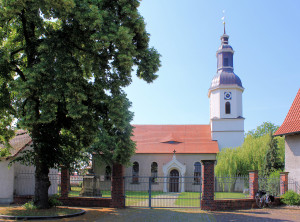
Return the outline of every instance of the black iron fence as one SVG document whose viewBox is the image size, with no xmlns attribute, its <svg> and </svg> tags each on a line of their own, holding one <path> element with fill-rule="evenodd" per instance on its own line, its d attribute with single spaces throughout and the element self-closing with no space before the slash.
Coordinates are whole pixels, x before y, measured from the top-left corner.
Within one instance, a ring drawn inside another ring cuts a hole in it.
<svg viewBox="0 0 300 222">
<path fill-rule="evenodd" d="M 124 177 L 125 191 L 125 206 L 132 207 L 140 207 L 163 208 L 199 208 L 201 201 L 201 178 L 199 177 L 159 177 L 137 177 L 128 176 Z"/>
<path fill-rule="evenodd" d="M 242 199 L 249 198 L 249 176 L 227 176 L 225 177 L 215 177 L 215 189 L 214 187 L 215 193 L 215 199 Z"/>
<path fill-rule="evenodd" d="M 263 190 L 268 192 L 270 194 L 274 196 L 280 196 L 280 178 L 273 178 L 259 177 L 258 180 L 259 190 Z"/>
</svg>

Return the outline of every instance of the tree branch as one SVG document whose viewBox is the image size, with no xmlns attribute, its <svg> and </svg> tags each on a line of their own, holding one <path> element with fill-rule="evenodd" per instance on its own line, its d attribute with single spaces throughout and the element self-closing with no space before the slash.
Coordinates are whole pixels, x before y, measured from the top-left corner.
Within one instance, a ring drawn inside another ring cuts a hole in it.
<svg viewBox="0 0 300 222">
<path fill-rule="evenodd" d="M 12 52 L 11 53 L 11 59 L 12 57 L 12 56 L 23 50 L 24 50 L 23 46 L 22 48 L 16 50 Z"/>
<path fill-rule="evenodd" d="M 24 82 L 27 81 L 27 80 L 23 72 L 16 66 L 15 70 L 13 71 L 16 71 Z"/>
</svg>

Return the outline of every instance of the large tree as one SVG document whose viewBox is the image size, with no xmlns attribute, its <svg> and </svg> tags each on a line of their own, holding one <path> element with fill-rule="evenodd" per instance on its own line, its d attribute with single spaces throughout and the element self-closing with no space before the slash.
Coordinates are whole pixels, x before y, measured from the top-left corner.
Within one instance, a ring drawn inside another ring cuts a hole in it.
<svg viewBox="0 0 300 222">
<path fill-rule="evenodd" d="M 128 101 L 122 89 L 131 83 L 131 73 L 135 66 L 137 75 L 149 83 L 158 77 L 155 74 L 160 66 L 159 55 L 154 48 L 149 48 L 149 35 L 146 31 L 144 21 L 137 9 L 139 5 L 139 0 L 121 0 L 117 1 L 107 0 L 0 0 L 0 95 L 3 105 L 0 110 L 1 120 L 0 125 L 7 136 L 3 137 L 6 141 L 9 137 L 9 127 L 14 117 L 19 127 L 28 130 L 33 140 L 33 150 L 24 154 L 23 160 L 32 163 L 36 166 L 35 179 L 35 204 L 42 208 L 48 208 L 49 169 L 64 164 L 69 164 L 80 156 L 82 149 L 91 145 L 94 141 L 97 134 L 108 135 L 116 141 L 115 136 L 122 135 L 123 147 L 112 151 L 114 161 L 127 162 L 129 157 L 122 154 L 132 154 L 132 143 L 128 145 L 130 152 L 126 152 L 126 142 L 131 134 L 131 128 L 126 124 L 121 125 L 119 118 L 114 118 L 114 113 L 120 103 L 129 116 Z"/>
</svg>

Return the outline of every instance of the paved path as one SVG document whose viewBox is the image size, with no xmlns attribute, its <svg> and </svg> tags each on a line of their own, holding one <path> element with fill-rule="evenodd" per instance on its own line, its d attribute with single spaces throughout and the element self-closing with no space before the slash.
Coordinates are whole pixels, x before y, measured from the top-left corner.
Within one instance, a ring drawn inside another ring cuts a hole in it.
<svg viewBox="0 0 300 222">
<path fill-rule="evenodd" d="M 75 221 L 78 222 L 148 222 L 170 222 L 180 222 L 184 221 L 191 222 L 197 221 L 198 222 L 235 222 L 285 222 L 300 222 L 300 209 L 295 209 L 280 207 L 272 209 L 259 209 L 243 210 L 231 211 L 211 212 L 198 210 L 168 209 L 128 208 L 124 209 L 102 208 L 82 208 L 88 212 L 84 215 L 78 217 L 58 220 L 56 221 L 63 222 Z"/>
</svg>

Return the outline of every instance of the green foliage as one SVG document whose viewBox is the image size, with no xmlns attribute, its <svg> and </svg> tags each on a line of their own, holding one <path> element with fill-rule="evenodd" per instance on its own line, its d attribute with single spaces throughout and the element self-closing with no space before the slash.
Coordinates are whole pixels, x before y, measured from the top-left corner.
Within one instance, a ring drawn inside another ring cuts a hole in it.
<svg viewBox="0 0 300 222">
<path fill-rule="evenodd" d="M 102 160 L 111 166 L 115 162 L 125 164 L 123 165 L 128 165 L 130 160 L 128 157 L 130 157 L 134 154 L 135 150 L 135 144 L 130 138 L 132 135 L 132 130 L 133 128 L 130 123 L 133 117 L 133 113 L 128 110 L 131 104 L 124 93 L 119 95 L 112 99 L 109 105 L 109 109 L 112 111 L 108 113 L 107 119 L 101 123 L 100 128 L 105 128 L 105 126 L 109 126 L 109 130 L 104 130 L 100 133 L 99 133 L 95 142 L 90 148 L 89 151 L 91 153 L 99 153 Z"/>
<path fill-rule="evenodd" d="M 279 127 L 279 126 L 274 125 L 273 123 L 267 122 L 263 122 L 262 124 L 255 129 L 252 130 L 246 133 L 246 137 L 247 135 L 251 135 L 255 138 L 257 138 L 267 134 L 271 134 L 270 133 L 273 135 Z"/>
<path fill-rule="evenodd" d="M 30 201 L 21 206 L 27 210 L 36 210 L 37 208 L 37 206 L 35 206 L 33 201 Z"/>
<path fill-rule="evenodd" d="M 56 194 L 52 195 L 48 200 L 50 208 L 51 207 L 62 206 L 62 202 L 58 200 L 59 196 L 58 194 Z"/>
<path fill-rule="evenodd" d="M 284 139 L 280 137 L 273 138 L 269 133 L 269 128 L 274 129 L 269 124 L 263 123 L 261 127 L 260 125 L 255 132 L 255 130 L 249 132 L 253 133 L 247 133 L 244 142 L 241 147 L 231 148 L 227 148 L 223 149 L 217 156 L 217 164 L 215 170 L 217 176 L 225 176 L 248 175 L 248 170 L 257 170 L 263 175 L 270 174 L 271 172 L 282 168 L 284 164 Z M 271 158 L 272 161 L 268 160 Z M 268 158 L 266 161 L 266 157 Z"/>
<path fill-rule="evenodd" d="M 7 148 L 0 148 L 0 157 L 6 157 L 10 155 L 9 149 Z"/>
<path fill-rule="evenodd" d="M 278 196 L 280 189 L 280 172 L 282 172 L 282 169 L 272 171 L 269 175 L 259 175 L 259 189 L 261 190 L 265 190 L 269 192 L 269 194 L 273 195 L 274 196 Z"/>
<path fill-rule="evenodd" d="M 281 158 L 279 158 L 278 153 L 279 153 L 278 148 L 278 141 L 275 137 L 274 139 L 270 133 L 268 145 L 265 157 L 263 168 L 263 173 L 265 177 L 267 177 L 271 174 L 270 173 L 275 171 L 278 169 L 283 169 L 284 165 L 284 164 L 285 163 L 281 162 Z"/>
<path fill-rule="evenodd" d="M 295 192 L 291 190 L 288 191 L 280 197 L 282 198 L 281 200 L 284 204 L 291 205 L 300 205 L 300 195 Z"/>
<path fill-rule="evenodd" d="M 149 35 L 145 29 L 145 23 L 138 11 L 139 0 L 131 0 L 114 1 L 106 0 L 66 0 L 62 1 L 46 0 L 26 0 L 12 1 L 0 0 L 0 101 L 4 104 L 0 104 L 0 130 L 5 130 L 5 138 L 0 141 L 7 141 L 11 137 L 10 132 L 13 119 L 17 119 L 18 127 L 27 130 L 31 135 L 33 142 L 33 152 L 26 153 L 17 160 L 35 164 L 36 168 L 37 190 L 44 187 L 42 191 L 36 193 L 47 195 L 47 188 L 50 184 L 48 177 L 49 169 L 63 165 L 70 168 L 83 159 L 87 162 L 89 157 L 86 149 L 96 141 L 97 145 L 93 146 L 96 151 L 103 152 L 108 162 L 128 163 L 130 157 L 134 152 L 134 145 L 130 138 L 132 129 L 129 123 L 133 114 L 128 110 L 131 105 L 122 89 L 131 83 L 132 79 L 131 72 L 135 66 L 137 71 L 136 75 L 148 83 L 154 81 L 157 77 L 156 73 L 160 65 L 159 55 L 155 49 L 149 47 Z M 47 199 L 40 197 L 34 199 L 38 201 Z M 102 145 L 106 142 L 113 146 Z"/>
</svg>

